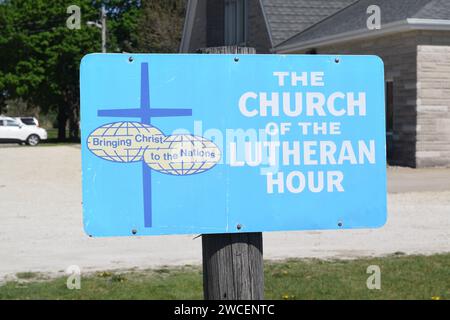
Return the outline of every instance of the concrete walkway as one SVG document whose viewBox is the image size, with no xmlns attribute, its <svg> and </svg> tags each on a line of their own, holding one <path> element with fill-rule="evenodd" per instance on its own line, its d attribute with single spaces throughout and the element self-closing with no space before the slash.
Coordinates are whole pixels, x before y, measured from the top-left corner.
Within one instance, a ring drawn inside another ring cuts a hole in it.
<svg viewBox="0 0 450 320">
<path fill-rule="evenodd" d="M 0 147 L 0 279 L 21 271 L 61 272 L 71 265 L 78 265 L 85 271 L 139 267 L 144 268 L 164 265 L 201 264 L 201 239 L 193 236 L 170 236 L 100 239 L 87 237 L 82 230 L 80 149 L 76 146 L 40 147 Z M 429 254 L 450 251 L 450 169 L 438 169 L 416 170 L 391 167 L 388 171 L 389 179 L 389 217 L 387 225 L 381 229 L 371 230 L 309 232 L 280 232 L 264 234 L 264 255 L 266 259 L 279 259 L 291 257 L 343 258 L 386 255 L 401 251 L 408 254 Z"/>
<path fill-rule="evenodd" d="M 397 167 L 390 167 L 388 170 L 388 192 L 391 193 L 425 192 L 431 192 L 450 191 L 450 168 L 435 168 L 417 169 Z"/>
</svg>

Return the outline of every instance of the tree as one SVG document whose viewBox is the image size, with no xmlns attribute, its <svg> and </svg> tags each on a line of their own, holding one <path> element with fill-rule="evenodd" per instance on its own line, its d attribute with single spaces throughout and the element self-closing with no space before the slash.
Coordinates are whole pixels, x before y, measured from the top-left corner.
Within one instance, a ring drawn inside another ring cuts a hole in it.
<svg viewBox="0 0 450 320">
<path fill-rule="evenodd" d="M 138 39 L 137 33 L 138 23 L 141 12 L 141 1 L 137 0 L 111 0 L 106 2 L 108 10 L 108 30 L 110 30 L 109 35 L 109 51 L 120 52 L 132 52 L 136 51 Z"/>
<path fill-rule="evenodd" d="M 178 52 L 180 42 L 182 34 L 186 2 L 185 0 L 142 0 L 142 11 L 139 19 L 138 26 L 137 50 L 141 52 L 160 53 L 174 53 Z"/>
<path fill-rule="evenodd" d="M 82 57 L 89 52 L 101 52 L 100 32 L 98 28 L 85 26 L 87 21 L 98 20 L 102 1 L 75 0 L 7 0 L 0 3 L 0 103 L 5 100 L 21 98 L 31 106 L 38 106 L 45 112 L 54 109 L 58 114 L 58 139 L 64 139 L 66 125 L 69 121 L 69 138 L 78 138 L 79 108 L 79 65 Z M 110 51 L 117 52 L 131 48 L 136 45 L 136 40 L 132 36 L 138 20 L 139 0 L 109 0 L 102 3 L 106 5 L 109 24 L 107 28 L 109 32 L 108 41 Z M 69 16 L 66 11 L 69 6 L 75 4 L 81 8 L 81 20 L 80 29 L 69 29 L 66 25 L 66 20 Z"/>
</svg>

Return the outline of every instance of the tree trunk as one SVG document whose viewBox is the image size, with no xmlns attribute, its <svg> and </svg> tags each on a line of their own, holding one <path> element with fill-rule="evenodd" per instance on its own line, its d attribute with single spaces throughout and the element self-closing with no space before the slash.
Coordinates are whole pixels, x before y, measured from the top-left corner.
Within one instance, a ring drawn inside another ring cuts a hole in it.
<svg viewBox="0 0 450 320">
<path fill-rule="evenodd" d="M 66 132 L 67 116 L 66 112 L 65 107 L 60 105 L 58 108 L 58 141 L 64 141 L 66 138 Z"/>
<path fill-rule="evenodd" d="M 2 114 L 4 109 L 6 109 L 6 100 L 3 94 L 1 92 L 0 94 L 0 115 Z"/>
<path fill-rule="evenodd" d="M 79 110 L 78 105 L 74 105 L 71 109 L 69 120 L 69 139 L 72 141 L 78 141 L 79 139 Z"/>
</svg>

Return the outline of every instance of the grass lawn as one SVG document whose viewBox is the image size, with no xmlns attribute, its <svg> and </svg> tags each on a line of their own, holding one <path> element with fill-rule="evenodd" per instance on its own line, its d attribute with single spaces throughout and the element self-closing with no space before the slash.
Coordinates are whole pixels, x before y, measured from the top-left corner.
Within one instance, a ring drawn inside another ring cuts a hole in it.
<svg viewBox="0 0 450 320">
<path fill-rule="evenodd" d="M 266 299 L 450 299 L 450 254 L 428 256 L 393 256 L 382 258 L 363 259 L 347 261 L 297 260 L 289 260 L 281 262 L 265 262 L 265 291 Z M 186 266 L 178 268 L 165 268 L 142 271 L 113 272 L 105 271 L 81 277 L 81 290 L 67 290 L 66 285 L 66 277 L 48 279 L 42 274 L 26 272 L 16 274 L 18 280 L 5 283 L 0 286 L 0 299 L 202 299 L 202 276 L 200 267 Z M 368 265 L 378 265 L 381 269 L 381 290 L 368 290 L 365 284 L 370 275 L 366 273 Z"/>
<path fill-rule="evenodd" d="M 46 129 L 47 131 L 48 136 L 48 140 L 56 140 L 58 136 L 58 129 L 56 128 L 49 128 L 51 129 Z"/>
<path fill-rule="evenodd" d="M 79 142 L 75 141 L 68 141 L 70 140 L 64 141 L 59 141 L 58 138 L 58 129 L 54 128 L 49 128 L 51 129 L 46 129 L 47 131 L 48 136 L 47 140 L 43 140 L 39 145 L 40 146 L 54 146 L 72 144 L 79 144 Z"/>
</svg>

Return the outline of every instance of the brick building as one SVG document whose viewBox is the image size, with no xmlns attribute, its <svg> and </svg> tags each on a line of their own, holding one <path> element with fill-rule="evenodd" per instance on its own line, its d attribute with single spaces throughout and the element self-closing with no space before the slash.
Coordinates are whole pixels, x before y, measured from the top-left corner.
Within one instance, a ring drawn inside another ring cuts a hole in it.
<svg viewBox="0 0 450 320">
<path fill-rule="evenodd" d="M 415 167 L 440 166 L 450 166 L 450 0 L 259 0 L 190 0 L 189 3 L 181 48 L 181 52 L 193 52 L 204 47 L 235 45 L 254 47 L 258 53 L 308 54 L 375 54 L 381 57 L 385 63 L 386 81 L 386 104 L 388 159 L 391 164 Z M 367 29 L 367 8 L 372 5 L 378 5 L 381 15 L 381 30 L 371 30 Z"/>
</svg>

